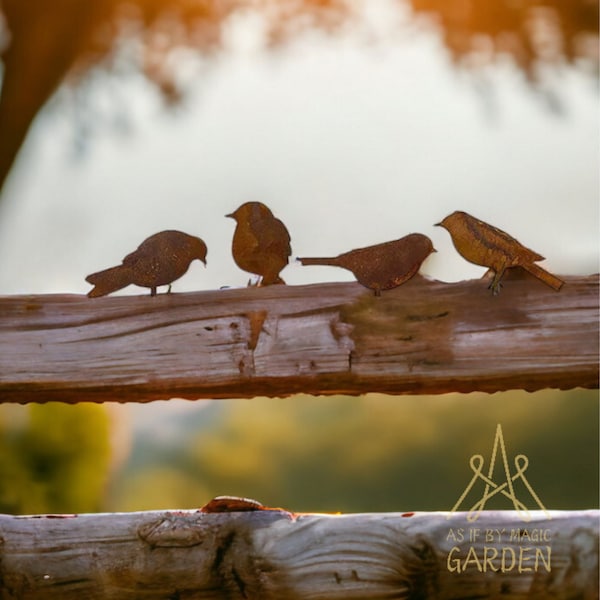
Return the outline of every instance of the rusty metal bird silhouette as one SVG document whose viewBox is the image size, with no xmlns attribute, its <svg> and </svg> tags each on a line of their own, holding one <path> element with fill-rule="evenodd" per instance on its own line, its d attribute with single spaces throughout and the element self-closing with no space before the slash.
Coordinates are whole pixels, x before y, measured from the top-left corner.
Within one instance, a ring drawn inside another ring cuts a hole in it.
<svg viewBox="0 0 600 600">
<path fill-rule="evenodd" d="M 232 213 L 225 216 L 235 219 L 237 223 L 232 242 L 232 254 L 235 262 L 243 270 L 256 275 L 260 277 L 258 285 L 285 284 L 284 280 L 280 276 L 280 272 L 288 263 L 291 252 L 291 239 L 288 231 L 283 222 L 276 218 L 267 206 L 259 202 L 250 202 L 243 204 Z"/>
<path fill-rule="evenodd" d="M 152 297 L 156 295 L 157 286 L 169 285 L 168 293 L 171 288 L 171 283 L 178 279 L 186 273 L 192 261 L 197 259 L 206 264 L 207 247 L 202 239 L 179 231 L 167 230 L 155 234 L 144 240 L 136 250 L 125 257 L 120 265 L 87 276 L 86 281 L 96 286 L 88 293 L 88 297 L 97 297 L 107 295 L 123 288 L 131 284 L 150 288 Z"/>
<path fill-rule="evenodd" d="M 368 288 L 374 290 L 376 296 L 380 295 L 382 290 L 388 290 L 403 284 L 416 274 L 424 260 L 435 250 L 431 241 L 427 236 L 415 232 L 400 239 L 352 250 L 334 257 L 324 258 L 301 257 L 297 259 L 304 265 L 320 265 L 341 267 L 352 272 L 359 283 Z"/>
<path fill-rule="evenodd" d="M 498 294 L 502 278 L 506 270 L 517 266 L 521 267 L 558 292 L 565 282 L 534 263 L 545 259 L 541 255 L 529 249 L 505 232 L 462 211 L 456 211 L 443 219 L 437 226 L 442 226 L 449 232 L 456 250 L 468 261 L 481 266 L 487 267 L 494 272 L 494 277 L 489 287 L 494 295 Z"/>
</svg>

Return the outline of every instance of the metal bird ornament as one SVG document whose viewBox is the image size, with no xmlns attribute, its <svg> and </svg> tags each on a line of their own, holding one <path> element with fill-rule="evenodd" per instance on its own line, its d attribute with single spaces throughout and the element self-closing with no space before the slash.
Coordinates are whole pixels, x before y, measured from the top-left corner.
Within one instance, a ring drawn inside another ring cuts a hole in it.
<svg viewBox="0 0 600 600">
<path fill-rule="evenodd" d="M 427 236 L 415 232 L 400 239 L 358 249 L 352 250 L 335 257 L 325 258 L 298 258 L 302 265 L 314 265 L 337 266 L 351 271 L 359 282 L 364 286 L 375 291 L 376 296 L 380 295 L 382 290 L 388 290 L 403 284 L 416 274 L 424 260 L 435 250 L 431 241 Z"/>
<path fill-rule="evenodd" d="M 156 295 L 157 287 L 165 285 L 169 286 L 167 294 L 171 289 L 171 283 L 178 279 L 185 274 L 193 260 L 197 259 L 206 264 L 207 247 L 203 240 L 179 231 L 167 230 L 155 234 L 144 240 L 136 250 L 125 257 L 120 265 L 87 276 L 86 281 L 96 286 L 88 293 L 88 297 L 97 297 L 106 295 L 121 289 L 131 284 L 150 288 L 152 297 Z"/>
<path fill-rule="evenodd" d="M 443 226 L 450 234 L 454 245 L 459 254 L 468 261 L 481 266 L 487 267 L 494 272 L 494 277 L 489 287 L 494 295 L 498 294 L 505 271 L 510 268 L 521 267 L 550 287 L 557 291 L 561 289 L 564 282 L 535 263 L 545 258 L 524 246 L 515 239 L 505 232 L 462 211 L 456 211 L 443 219 L 437 226 Z"/>
<path fill-rule="evenodd" d="M 261 277 L 257 285 L 264 286 L 274 284 L 286 284 L 280 276 L 280 272 L 288 263 L 291 252 L 291 240 L 288 230 L 282 222 L 276 218 L 267 206 L 259 202 L 249 202 L 242 205 L 232 213 L 225 216 L 234 219 L 237 223 L 232 242 L 232 254 L 235 262 L 241 269 Z"/>
</svg>

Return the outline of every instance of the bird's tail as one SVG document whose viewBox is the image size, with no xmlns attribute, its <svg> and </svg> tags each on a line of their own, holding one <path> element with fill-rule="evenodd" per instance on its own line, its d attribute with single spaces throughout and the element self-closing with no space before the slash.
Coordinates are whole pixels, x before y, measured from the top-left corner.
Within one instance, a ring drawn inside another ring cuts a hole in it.
<svg viewBox="0 0 600 600">
<path fill-rule="evenodd" d="M 338 257 L 331 257 L 327 258 L 323 257 L 316 257 L 302 258 L 300 257 L 296 259 L 304 266 L 341 266 L 339 262 Z"/>
<path fill-rule="evenodd" d="M 555 290 L 559 291 L 563 285 L 564 281 L 552 274 L 547 271 L 541 267 L 534 263 L 529 263 L 520 265 L 525 269 L 531 274 L 542 281 L 542 282 L 551 287 Z"/>
<path fill-rule="evenodd" d="M 130 270 L 122 265 L 120 265 L 90 275 L 86 277 L 86 281 L 96 286 L 88 293 L 88 297 L 100 297 L 111 293 L 123 288 L 132 283 Z"/>
</svg>

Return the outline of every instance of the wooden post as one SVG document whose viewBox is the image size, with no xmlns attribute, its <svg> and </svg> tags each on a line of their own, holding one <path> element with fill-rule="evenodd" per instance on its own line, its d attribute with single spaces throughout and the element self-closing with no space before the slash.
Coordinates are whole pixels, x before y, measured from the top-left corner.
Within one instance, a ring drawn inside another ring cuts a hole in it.
<svg viewBox="0 0 600 600">
<path fill-rule="evenodd" d="M 397 598 L 455 600 L 467 598 L 519 600 L 526 598 L 564 600 L 575 598 L 590 600 L 598 599 L 598 511 L 551 512 L 535 511 L 527 523 L 515 511 L 481 512 L 478 521 L 468 522 L 466 513 L 408 513 L 331 515 L 294 514 L 281 510 L 256 510 L 248 512 L 213 513 L 190 511 L 22 517 L 0 516 L 0 599 L 125 600 L 201 598 L 205 600 L 229 599 L 264 600 L 371 600 Z"/>
<path fill-rule="evenodd" d="M 70 295 L 0 297 L 0 402 L 146 401 L 176 397 L 193 399 L 291 395 L 296 393 L 357 395 L 368 392 L 422 394 L 519 389 L 598 387 L 598 276 L 568 277 L 561 292 L 555 292 L 529 276 L 509 276 L 499 296 L 491 296 L 483 279 L 447 284 L 418 277 L 378 298 L 357 283 L 281 286 L 150 296 L 92 298 Z"/>
</svg>

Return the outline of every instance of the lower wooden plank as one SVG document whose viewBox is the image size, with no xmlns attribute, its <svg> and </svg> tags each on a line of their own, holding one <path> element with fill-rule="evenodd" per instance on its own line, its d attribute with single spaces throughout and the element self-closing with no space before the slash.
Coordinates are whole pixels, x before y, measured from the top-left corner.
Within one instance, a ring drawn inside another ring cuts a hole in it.
<svg viewBox="0 0 600 600">
<path fill-rule="evenodd" d="M 88 598 L 107 600 L 182 599 L 321 600 L 429 598 L 455 600 L 460 598 L 547 599 L 598 599 L 598 535 L 599 511 L 532 511 L 525 516 L 518 511 L 481 512 L 473 522 L 469 513 L 381 513 L 341 515 L 295 514 L 282 510 L 250 510 L 244 504 L 218 512 L 182 511 L 76 515 L 0 516 L 0 598 L 25 600 L 37 598 L 66 600 Z"/>
<path fill-rule="evenodd" d="M 89 401 L 146 401 L 170 398 L 246 398 L 256 396 L 284 396 L 296 393 L 357 395 L 368 392 L 411 394 L 553 388 L 598 387 L 598 308 L 599 276 L 569 277 L 559 293 L 530 277 L 512 274 L 497 297 L 489 293 L 485 279 L 449 284 L 417 277 L 378 298 L 355 282 L 301 286 L 276 286 L 156 296 L 119 296 L 94 299 L 70 295 L 0 297 L 0 402 Z"/>
</svg>

